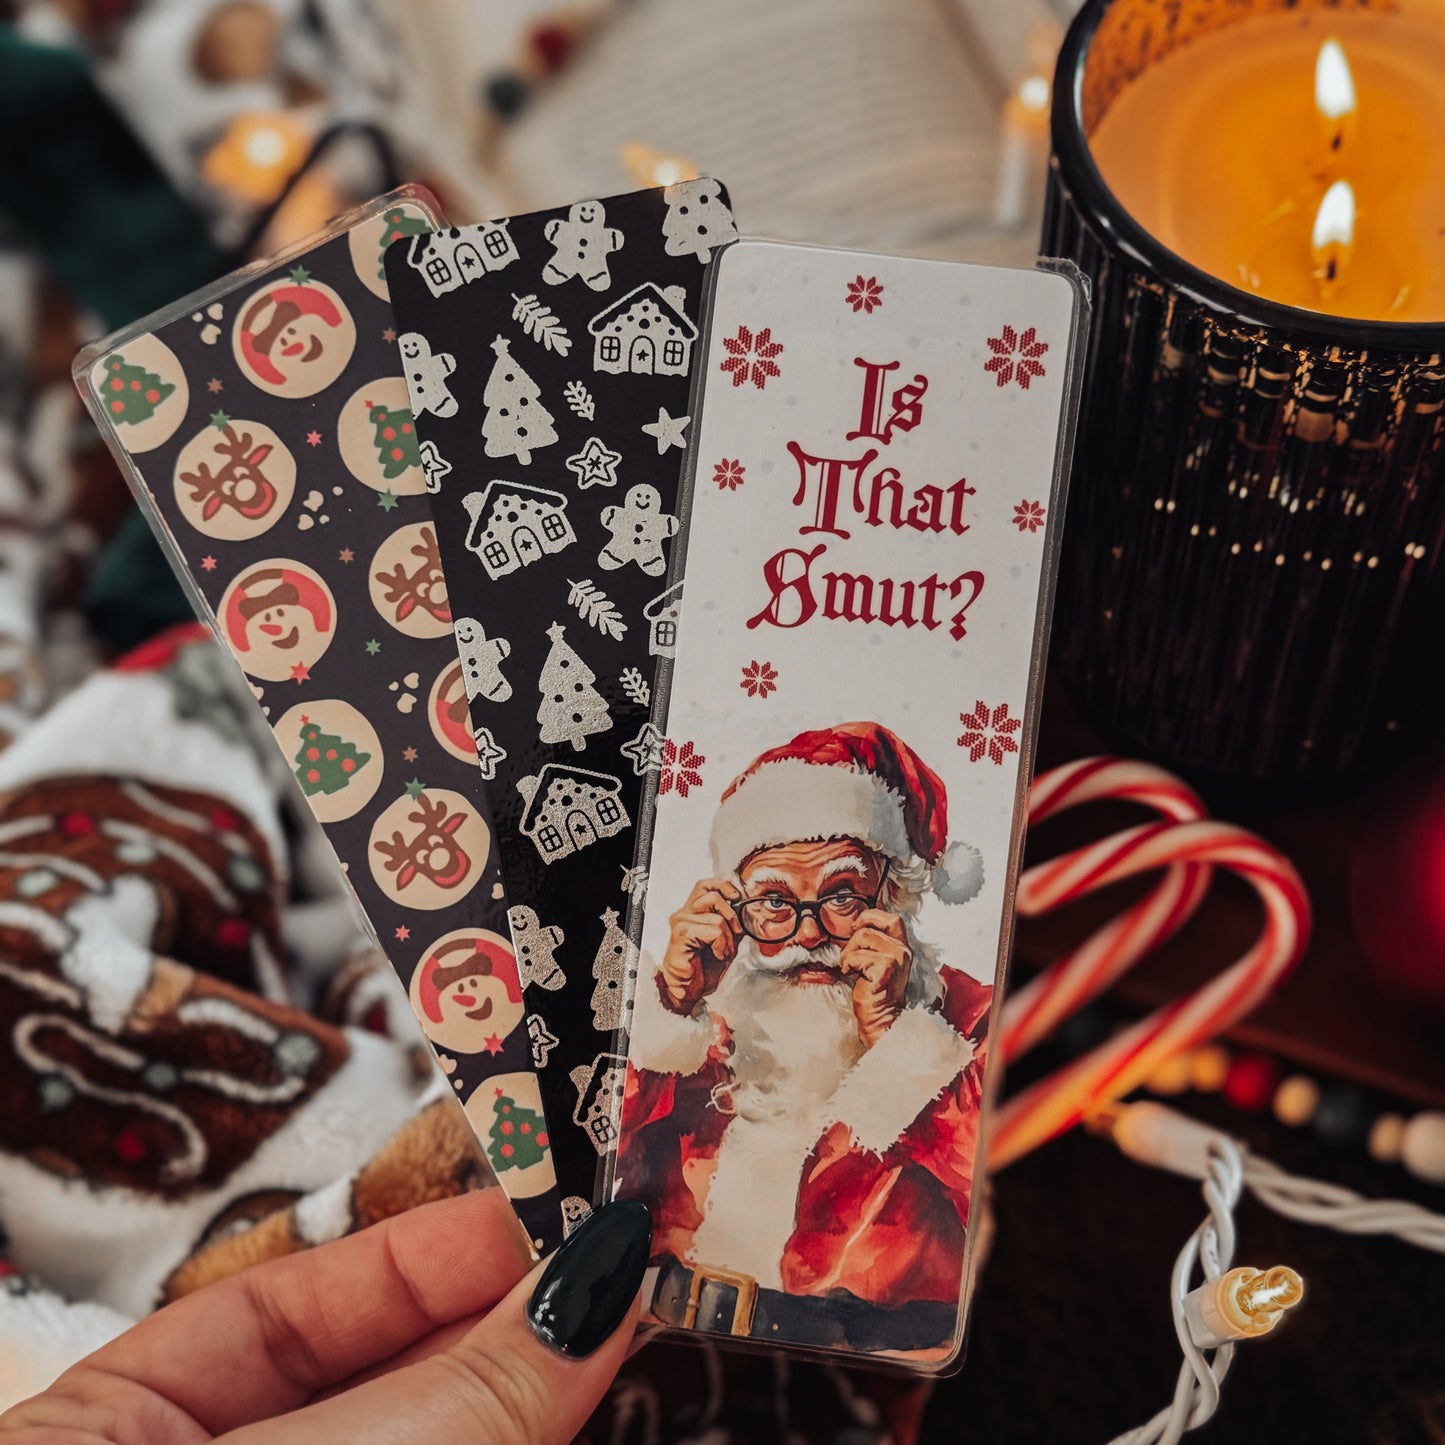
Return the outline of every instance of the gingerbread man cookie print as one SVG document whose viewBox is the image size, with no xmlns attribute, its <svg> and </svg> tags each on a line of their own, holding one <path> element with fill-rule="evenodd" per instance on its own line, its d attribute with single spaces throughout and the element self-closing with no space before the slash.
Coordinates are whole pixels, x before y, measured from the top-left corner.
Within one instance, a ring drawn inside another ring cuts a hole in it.
<svg viewBox="0 0 1445 1445">
<path fill-rule="evenodd" d="M 612 533 L 611 540 L 598 556 L 599 566 L 607 570 L 617 570 L 633 562 L 648 576 L 661 575 L 667 568 L 662 544 L 678 531 L 680 524 L 677 517 L 662 510 L 662 498 L 657 489 L 649 484 L 639 484 L 629 489 L 620 505 L 608 507 L 601 513 L 602 526 Z"/>
<path fill-rule="evenodd" d="M 608 257 L 622 247 L 624 240 L 622 232 L 605 224 L 605 211 L 601 201 L 588 201 L 572 205 L 566 219 L 555 217 L 546 224 L 544 238 L 555 247 L 555 254 L 542 271 L 543 280 L 552 285 L 559 285 L 575 276 L 592 290 L 605 290 L 612 284 Z"/>
</svg>

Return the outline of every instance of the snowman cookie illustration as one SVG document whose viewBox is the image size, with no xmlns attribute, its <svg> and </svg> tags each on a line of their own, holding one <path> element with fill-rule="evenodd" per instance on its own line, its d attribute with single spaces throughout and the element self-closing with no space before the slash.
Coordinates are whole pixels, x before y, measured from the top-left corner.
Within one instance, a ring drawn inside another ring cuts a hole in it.
<svg viewBox="0 0 1445 1445">
<path fill-rule="evenodd" d="M 336 627 L 336 604 L 328 586 L 314 570 L 290 559 L 272 559 L 246 570 L 229 585 L 218 609 L 224 635 L 243 670 L 255 679 L 307 681 L 314 666 L 330 646 Z"/>
<path fill-rule="evenodd" d="M 523 1016 L 522 988 L 517 963 L 510 944 L 497 934 L 480 928 L 466 928 L 446 934 L 431 945 L 414 971 L 409 990 L 413 1010 L 429 1040 L 443 1050 L 459 1054 L 498 1053 Z"/>
<path fill-rule="evenodd" d="M 545 239 L 555 247 L 555 254 L 543 269 L 543 281 L 558 286 L 576 275 L 592 290 L 606 290 L 611 282 L 608 256 L 622 247 L 624 240 L 622 232 L 605 224 L 605 209 L 600 201 L 587 201 L 572 205 L 566 219 L 554 218 L 547 223 L 544 231 Z"/>
<path fill-rule="evenodd" d="M 611 540 L 598 556 L 599 566 L 607 570 L 617 570 L 633 562 L 648 576 L 660 575 L 667 569 L 662 543 L 678 531 L 680 524 L 677 517 L 662 510 L 662 498 L 656 488 L 648 484 L 638 484 L 629 489 L 622 503 L 604 509 L 600 518 L 602 524 L 611 534 Z"/>
<path fill-rule="evenodd" d="M 323 283 L 311 281 L 307 272 L 299 265 L 290 274 L 290 281 L 272 282 L 251 296 L 239 310 L 233 336 L 233 354 L 243 374 L 260 389 L 272 395 L 290 398 L 311 397 L 336 381 L 349 363 L 356 341 L 355 324 L 338 294 Z"/>
</svg>

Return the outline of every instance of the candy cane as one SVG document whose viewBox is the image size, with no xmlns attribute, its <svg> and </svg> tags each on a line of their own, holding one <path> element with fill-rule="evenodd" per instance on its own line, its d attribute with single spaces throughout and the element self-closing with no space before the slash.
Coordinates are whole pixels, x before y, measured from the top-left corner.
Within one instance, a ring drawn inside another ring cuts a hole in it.
<svg viewBox="0 0 1445 1445">
<path fill-rule="evenodd" d="M 1214 1037 L 1260 1004 L 1292 972 L 1308 940 L 1311 918 L 1307 895 L 1296 871 L 1278 852 L 1246 830 L 1214 820 L 1148 823 L 1080 849 L 1048 864 L 1048 886 L 1040 891 L 1056 905 L 1141 872 L 1182 864 L 1226 867 L 1253 885 L 1265 906 L 1265 927 L 1259 939 L 1242 957 L 1193 994 L 1159 1010 L 1001 1106 L 989 1148 L 989 1164 L 999 1168 L 1078 1123 L 1095 1108 L 1134 1089 L 1169 1058 Z"/>
<path fill-rule="evenodd" d="M 1208 865 L 1172 864 L 1150 894 L 1104 925 L 1077 948 L 1011 995 L 1003 1011 L 1001 1045 L 1005 1060 L 1015 1059 L 1111 984 L 1142 957 L 1171 937 L 1194 913 L 1208 890 L 1212 871 Z M 1108 799 L 1140 803 L 1179 823 L 1207 817 L 1207 809 L 1195 793 L 1174 776 L 1147 763 L 1097 756 L 1061 766 L 1037 778 L 1029 793 L 1028 812 L 1031 826 L 1085 802 Z M 1034 917 L 1065 901 L 1079 866 L 1072 854 L 1030 869 L 1021 876 L 1015 904 L 1019 916 Z"/>
</svg>

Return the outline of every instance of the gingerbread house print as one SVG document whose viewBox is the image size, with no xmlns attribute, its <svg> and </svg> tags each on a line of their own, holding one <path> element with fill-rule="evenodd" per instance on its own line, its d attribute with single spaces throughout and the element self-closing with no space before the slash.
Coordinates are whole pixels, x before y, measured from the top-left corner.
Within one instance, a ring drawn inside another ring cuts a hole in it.
<svg viewBox="0 0 1445 1445">
<path fill-rule="evenodd" d="M 478 555 L 492 581 L 516 571 L 546 555 L 560 552 L 577 539 L 566 514 L 567 498 L 559 492 L 494 479 L 484 490 L 463 497 L 463 506 L 471 519 L 465 546 Z"/>
<path fill-rule="evenodd" d="M 412 239 L 407 256 L 408 265 L 420 271 L 433 296 L 446 294 L 489 272 L 499 271 L 520 257 L 505 220 L 418 234 Z"/>
<path fill-rule="evenodd" d="M 682 376 L 689 371 L 692 347 L 698 335 L 697 329 L 684 313 L 685 290 L 680 285 L 661 288 L 649 281 L 628 292 L 592 319 L 588 328 L 594 339 L 594 370 L 615 374 L 632 373 Z"/>
<path fill-rule="evenodd" d="M 584 1130 L 599 1155 L 603 1154 L 618 1135 L 613 1115 L 620 1112 L 625 1080 L 625 1059 L 618 1054 L 604 1053 L 596 1056 L 591 1065 L 581 1065 L 570 1071 L 569 1077 L 578 1093 L 578 1101 L 573 1113 L 573 1121 Z"/>
<path fill-rule="evenodd" d="M 523 777 L 516 785 L 526 804 L 520 825 L 521 832 L 532 840 L 544 863 L 549 864 L 569 856 L 601 838 L 613 836 L 631 823 L 620 798 L 621 784 L 616 777 L 566 765 L 549 763 L 537 774 Z"/>
<path fill-rule="evenodd" d="M 649 655 L 674 659 L 683 583 L 679 581 L 649 602 L 643 609 L 643 614 L 649 625 Z"/>
</svg>

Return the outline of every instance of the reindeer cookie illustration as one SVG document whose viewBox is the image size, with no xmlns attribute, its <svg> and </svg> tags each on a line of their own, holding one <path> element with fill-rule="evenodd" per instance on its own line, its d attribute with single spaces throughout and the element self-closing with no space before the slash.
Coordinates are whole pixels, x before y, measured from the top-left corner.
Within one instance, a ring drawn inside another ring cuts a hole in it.
<svg viewBox="0 0 1445 1445">
<path fill-rule="evenodd" d="M 435 531 L 431 524 L 419 523 L 400 528 L 377 549 L 370 571 L 370 595 L 377 612 L 392 626 L 409 637 L 428 638 L 443 636 L 452 631 L 453 619 Z"/>
<path fill-rule="evenodd" d="M 405 794 L 379 813 L 371 832 L 368 854 L 377 884 L 396 902 L 423 910 L 447 907 L 467 893 L 479 880 L 490 851 L 490 830 L 463 795 L 444 789 L 427 789 L 414 782 Z"/>
<path fill-rule="evenodd" d="M 248 540 L 270 529 L 290 504 L 294 491 L 296 471 L 294 459 L 273 431 L 257 423 L 228 421 L 219 428 L 211 426 L 185 446 L 178 459 L 175 477 L 176 500 L 189 523 L 206 536 L 229 541 Z"/>
</svg>

